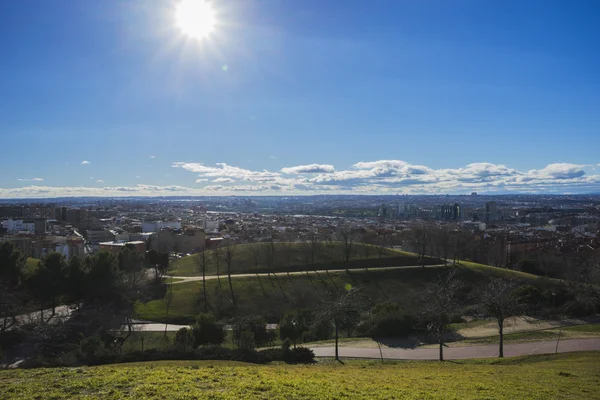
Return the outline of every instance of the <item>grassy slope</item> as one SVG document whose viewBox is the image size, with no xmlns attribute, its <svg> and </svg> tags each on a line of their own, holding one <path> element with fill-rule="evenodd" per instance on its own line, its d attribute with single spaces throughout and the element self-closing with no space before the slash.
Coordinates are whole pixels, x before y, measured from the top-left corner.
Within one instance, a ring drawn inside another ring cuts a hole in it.
<svg viewBox="0 0 600 400">
<path fill-rule="evenodd" d="M 349 361 L 344 365 L 329 363 L 307 366 L 261 365 L 213 361 L 174 361 L 112 365 L 96 367 L 19 370 L 0 371 L 0 391 L 3 399 L 67 399 L 74 398 L 107 399 L 157 399 L 166 398 L 181 399 L 204 398 L 242 399 L 330 399 L 345 398 L 368 399 L 376 398 L 435 399 L 550 399 L 558 398 L 579 399 L 600 399 L 598 391 L 600 352 L 524 357 L 500 360 L 478 360 L 447 363 L 429 362 L 397 362 Z"/>
<path fill-rule="evenodd" d="M 256 314 L 265 316 L 272 321 L 277 321 L 286 310 L 304 307 L 317 307 L 330 290 L 343 288 L 349 285 L 360 287 L 372 304 L 386 300 L 397 301 L 408 309 L 416 305 L 426 284 L 436 279 L 447 267 L 405 268 L 404 269 L 367 271 L 363 270 L 301 275 L 303 276 L 281 274 L 264 277 L 251 277 L 237 278 L 232 281 L 240 315 Z M 170 309 L 170 323 L 189 323 L 200 312 L 204 309 L 201 281 L 173 285 L 173 298 Z M 485 284 L 490 276 L 506 276 L 510 274 L 524 283 L 539 283 L 552 284 L 554 282 L 544 281 L 534 275 L 519 273 L 492 267 L 480 267 L 460 266 L 458 275 L 472 288 Z M 227 278 L 222 276 L 219 289 L 219 280 L 207 280 L 207 292 L 209 309 L 219 318 L 233 316 L 233 311 Z M 155 321 L 165 321 L 165 304 L 163 300 L 155 300 L 137 306 L 138 318 Z"/>
<path fill-rule="evenodd" d="M 265 243 L 252 243 L 235 246 L 232 260 L 232 273 L 244 273 L 269 270 L 265 255 Z M 275 243 L 274 260 L 269 271 L 280 271 L 293 270 L 312 262 L 308 256 L 303 243 L 291 243 L 291 256 L 287 257 L 288 252 L 283 244 Z M 334 242 L 330 244 L 323 243 L 313 263 L 319 265 L 319 270 L 343 261 L 345 256 L 342 243 Z M 198 255 L 192 255 L 173 262 L 169 274 L 177 276 L 196 276 L 201 274 L 198 268 Z M 377 253 L 377 247 L 356 243 L 352 245 L 351 260 L 359 260 L 368 258 L 375 262 L 379 257 Z M 382 254 L 382 258 L 404 258 L 398 265 L 418 265 L 419 261 L 417 256 L 413 254 L 385 248 Z M 206 275 L 213 275 L 217 273 L 216 252 L 212 250 L 206 252 Z M 227 267 L 225 260 L 225 249 L 221 248 L 219 252 L 219 270 L 221 274 L 226 273 Z M 253 249 L 257 252 L 257 263 L 255 264 Z"/>
</svg>

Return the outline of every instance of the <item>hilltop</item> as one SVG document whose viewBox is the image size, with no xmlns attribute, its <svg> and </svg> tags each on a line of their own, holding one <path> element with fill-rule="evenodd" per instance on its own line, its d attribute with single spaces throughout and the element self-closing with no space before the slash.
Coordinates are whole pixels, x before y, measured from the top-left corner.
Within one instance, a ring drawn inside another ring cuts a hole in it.
<svg viewBox="0 0 600 400">
<path fill-rule="evenodd" d="M 313 244 L 305 242 L 280 242 L 272 243 L 252 243 L 236 245 L 230 248 L 232 252 L 231 273 L 237 274 L 242 273 L 300 271 L 319 269 L 335 269 L 356 268 L 366 266 L 365 261 L 372 267 L 417 265 L 421 263 L 418 256 L 414 254 L 393 249 L 360 243 L 353 243 L 348 254 L 349 262 L 346 262 L 346 253 L 344 244 L 340 242 L 317 242 Z M 169 275 L 180 276 L 194 276 L 201 275 L 199 264 L 199 254 L 194 254 L 174 261 L 169 271 Z M 227 272 L 226 253 L 227 249 L 223 247 L 215 250 L 209 250 L 205 251 L 206 269 L 206 275 L 223 274 Z M 438 260 L 426 259 L 424 264 L 435 264 Z"/>
<path fill-rule="evenodd" d="M 351 286 L 360 288 L 371 305 L 386 301 L 398 302 L 406 310 L 417 308 L 423 289 L 450 268 L 456 268 L 458 277 L 466 283 L 465 294 L 487 283 L 490 277 L 502 277 L 542 287 L 559 284 L 530 274 L 471 263 L 455 267 L 434 266 L 385 269 L 366 269 L 319 272 L 314 271 L 299 275 L 283 273 L 240 277 L 231 280 L 238 307 L 238 315 L 260 315 L 275 323 L 289 309 L 318 307 L 331 291 Z M 172 285 L 172 301 L 167 319 L 164 299 L 153 300 L 145 304 L 138 304 L 136 311 L 139 319 L 184 324 L 191 323 L 198 314 L 204 310 L 202 281 L 176 283 Z M 206 280 L 208 310 L 220 319 L 235 316 L 226 275 L 218 279 Z M 366 259 L 362 268 L 370 267 Z"/>
</svg>

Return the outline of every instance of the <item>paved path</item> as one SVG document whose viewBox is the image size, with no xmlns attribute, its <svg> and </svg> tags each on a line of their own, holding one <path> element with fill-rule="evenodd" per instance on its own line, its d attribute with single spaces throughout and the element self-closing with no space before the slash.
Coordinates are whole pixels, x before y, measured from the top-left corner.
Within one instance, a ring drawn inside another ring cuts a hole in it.
<svg viewBox="0 0 600 400">
<path fill-rule="evenodd" d="M 234 274 L 231 275 L 232 278 L 237 278 L 254 277 L 258 276 L 263 277 L 267 277 L 271 275 L 275 275 L 280 277 L 289 275 L 293 276 L 310 274 L 311 275 L 333 273 L 342 273 L 347 271 L 346 269 L 330 269 L 328 270 L 297 271 L 291 272 L 254 273 Z M 415 265 L 413 266 L 397 266 L 387 267 L 365 268 L 348 268 L 349 271 L 362 271 L 369 270 L 367 271 L 390 270 L 416 268 L 424 268 L 420 265 Z M 165 275 L 164 279 L 168 280 L 170 278 L 176 279 L 177 281 L 172 282 L 173 285 L 187 282 L 202 281 L 202 276 L 177 276 Z M 204 278 L 207 280 L 212 280 L 220 278 L 227 279 L 227 275 L 208 275 Z M 425 267 L 441 267 L 445 264 L 437 264 L 435 265 L 428 265 Z"/>
<path fill-rule="evenodd" d="M 455 347 L 444 347 L 444 358 L 448 360 L 453 359 L 488 358 L 498 357 L 498 345 L 483 345 L 481 346 Z M 539 354 L 546 354 L 555 353 L 557 341 L 539 341 L 504 345 L 504 353 L 505 357 Z M 383 357 L 386 359 L 437 360 L 439 356 L 439 349 L 433 348 L 400 349 L 396 348 L 382 348 Z M 591 339 L 576 339 L 560 341 L 558 352 L 566 352 L 600 350 L 600 337 Z M 380 350 L 376 348 L 359 348 L 339 347 L 340 357 L 351 358 L 362 358 L 381 359 Z M 335 347 L 313 347 L 312 349 L 317 357 L 334 357 Z"/>
</svg>

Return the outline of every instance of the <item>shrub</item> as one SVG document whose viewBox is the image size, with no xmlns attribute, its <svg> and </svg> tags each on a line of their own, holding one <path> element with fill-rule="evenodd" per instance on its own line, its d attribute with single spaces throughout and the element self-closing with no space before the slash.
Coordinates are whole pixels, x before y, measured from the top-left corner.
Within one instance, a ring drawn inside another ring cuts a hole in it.
<svg viewBox="0 0 600 400">
<path fill-rule="evenodd" d="M 314 353 L 311 349 L 303 347 L 298 347 L 290 350 L 284 351 L 284 358 L 283 360 L 287 363 L 292 364 L 305 363 L 311 363 L 315 362 L 315 357 Z"/>
<path fill-rule="evenodd" d="M 194 337 L 194 347 L 209 344 L 218 345 L 223 343 L 225 339 L 225 333 L 223 325 L 217 322 L 211 314 L 200 314 L 192 328 L 192 332 Z"/>
<path fill-rule="evenodd" d="M 187 328 L 182 328 L 177 331 L 175 336 L 174 343 L 175 348 L 184 352 L 185 354 L 189 350 L 193 348 L 195 342 L 195 338 L 191 330 Z"/>
</svg>

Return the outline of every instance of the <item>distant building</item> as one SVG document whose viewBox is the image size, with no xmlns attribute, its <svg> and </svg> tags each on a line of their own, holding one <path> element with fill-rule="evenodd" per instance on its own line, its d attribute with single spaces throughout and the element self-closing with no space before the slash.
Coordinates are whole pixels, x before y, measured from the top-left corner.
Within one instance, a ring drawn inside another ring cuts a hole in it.
<svg viewBox="0 0 600 400">
<path fill-rule="evenodd" d="M 112 233 L 108 230 L 103 229 L 101 230 L 87 230 L 86 233 L 86 237 L 88 241 L 95 244 L 95 243 L 106 242 L 114 240 L 114 237 Z"/>
<path fill-rule="evenodd" d="M 165 228 L 177 229 L 181 229 L 181 223 L 176 221 L 172 222 L 167 222 L 158 221 L 154 222 L 146 222 L 142 224 L 142 232 L 146 233 L 151 232 L 159 232 Z"/>
<path fill-rule="evenodd" d="M 122 250 L 127 246 L 132 246 L 138 253 L 143 254 L 146 252 L 146 243 L 143 241 L 133 241 L 131 242 L 104 242 L 99 244 L 100 250 L 109 252 L 114 253 L 118 253 Z"/>
<path fill-rule="evenodd" d="M 35 229 L 36 225 L 35 221 L 31 220 L 18 220 L 8 219 L 1 222 L 2 227 L 9 233 L 26 232 L 33 234 L 35 233 Z"/>
<path fill-rule="evenodd" d="M 485 205 L 485 218 L 486 222 L 495 221 L 497 218 L 498 211 L 497 207 L 497 203 L 494 201 L 490 201 L 492 202 L 487 202 Z"/>
<path fill-rule="evenodd" d="M 162 230 L 151 239 L 151 248 L 161 252 L 190 253 L 204 250 L 205 246 L 205 233 L 203 230 L 195 228 L 181 229 L 171 229 L 167 228 Z"/>
</svg>

